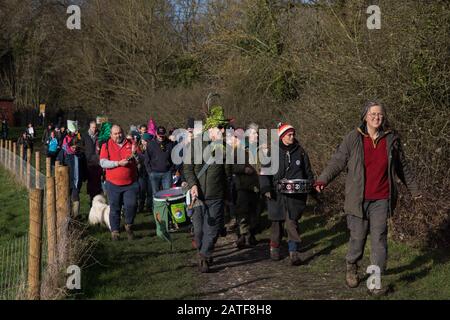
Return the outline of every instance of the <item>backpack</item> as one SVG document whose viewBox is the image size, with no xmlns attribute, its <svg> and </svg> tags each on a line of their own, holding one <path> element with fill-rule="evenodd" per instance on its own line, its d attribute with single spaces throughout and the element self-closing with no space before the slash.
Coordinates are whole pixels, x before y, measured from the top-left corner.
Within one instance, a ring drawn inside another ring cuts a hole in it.
<svg viewBox="0 0 450 320">
<path fill-rule="evenodd" d="M 51 139 L 50 140 L 48 146 L 48 151 L 51 152 L 56 152 L 58 147 L 58 140 L 55 138 Z"/>
</svg>

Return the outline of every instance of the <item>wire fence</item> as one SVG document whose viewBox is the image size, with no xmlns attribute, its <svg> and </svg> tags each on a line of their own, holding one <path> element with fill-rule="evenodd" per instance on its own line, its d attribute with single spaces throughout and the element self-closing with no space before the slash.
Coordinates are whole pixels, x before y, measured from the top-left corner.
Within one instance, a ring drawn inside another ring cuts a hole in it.
<svg viewBox="0 0 450 320">
<path fill-rule="evenodd" d="M 42 157 L 38 151 L 32 154 L 30 150 L 17 150 L 17 145 L 11 141 L 0 140 L 0 165 L 9 171 L 12 178 L 28 190 L 29 200 L 29 213 L 23 212 L 29 216 L 30 225 L 27 233 L 21 238 L 13 239 L 4 245 L 0 244 L 1 259 L 0 264 L 0 299 L 57 299 L 67 294 L 64 279 L 66 275 L 66 268 L 70 265 L 81 265 L 91 254 L 98 240 L 91 237 L 86 237 L 85 226 L 72 219 L 70 209 L 69 170 L 68 166 L 61 166 L 56 162 L 53 167 L 49 158 Z"/>
<path fill-rule="evenodd" d="M 0 300 L 18 300 L 27 298 L 28 282 L 28 259 L 30 247 L 28 230 L 25 235 L 18 238 L 8 240 L 5 244 L 0 244 Z M 14 143 L 2 140 L 0 147 L 0 165 L 10 173 L 12 178 L 19 184 L 25 187 L 28 191 L 34 188 L 44 190 L 42 207 L 46 208 L 46 176 L 40 172 L 41 163 L 40 154 L 36 152 L 32 160 L 31 152 L 18 152 Z M 46 219 L 42 219 L 42 227 L 40 247 L 41 256 L 40 261 L 41 277 L 45 274 L 48 265 L 47 242 L 47 228 Z M 28 215 L 28 212 L 23 212 L 24 215 Z M 34 165 L 31 164 L 34 159 Z"/>
<path fill-rule="evenodd" d="M 21 185 L 25 186 L 29 190 L 35 188 L 45 190 L 46 179 L 46 175 L 41 172 L 45 169 L 43 165 L 46 158 L 41 156 L 39 152 L 32 153 L 27 151 L 21 158 L 20 154 L 14 152 L 14 151 L 3 148 L 0 149 L 3 156 L 0 157 L 3 167 L 9 171 Z M 27 161 L 28 156 L 30 156 L 30 162 Z M 54 168 L 52 167 L 52 175 L 54 172 Z M 27 153 L 29 153 L 27 157 Z"/>
<path fill-rule="evenodd" d="M 1 259 L 0 262 L 0 300 L 16 300 L 23 299 L 26 295 L 26 289 L 28 265 L 28 233 L 27 235 L 14 239 L 1 247 L 0 252 Z"/>
</svg>

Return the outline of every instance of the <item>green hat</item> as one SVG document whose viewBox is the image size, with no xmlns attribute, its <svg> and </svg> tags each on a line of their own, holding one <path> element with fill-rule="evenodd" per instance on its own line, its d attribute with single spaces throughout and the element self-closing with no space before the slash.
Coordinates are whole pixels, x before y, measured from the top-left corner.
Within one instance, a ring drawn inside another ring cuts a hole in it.
<svg viewBox="0 0 450 320">
<path fill-rule="evenodd" d="M 220 126 L 225 126 L 229 121 L 229 119 L 226 119 L 224 115 L 224 111 L 223 107 L 217 105 L 212 107 L 208 117 L 206 118 L 206 122 L 204 128 L 204 130 L 208 130 L 208 129 Z"/>
<path fill-rule="evenodd" d="M 152 140 L 152 135 L 151 135 L 148 133 L 144 133 L 142 136 L 142 140 L 144 140 L 148 141 Z"/>
</svg>

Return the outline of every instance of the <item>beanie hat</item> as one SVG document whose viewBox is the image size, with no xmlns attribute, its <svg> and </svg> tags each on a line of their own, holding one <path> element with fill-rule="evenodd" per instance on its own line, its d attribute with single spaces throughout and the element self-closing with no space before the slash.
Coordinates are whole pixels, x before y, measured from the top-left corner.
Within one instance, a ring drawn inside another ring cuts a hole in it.
<svg viewBox="0 0 450 320">
<path fill-rule="evenodd" d="M 166 135 L 166 131 L 165 127 L 161 126 L 160 125 L 157 129 L 156 134 L 159 136 L 164 136 Z"/>
<path fill-rule="evenodd" d="M 292 125 L 284 123 L 279 123 L 278 126 L 278 135 L 281 140 L 284 136 L 286 134 L 289 132 L 295 131 L 294 127 Z"/>
<path fill-rule="evenodd" d="M 152 140 L 153 136 L 148 133 L 144 133 L 142 137 L 142 141 L 143 140 L 149 141 Z"/>
<path fill-rule="evenodd" d="M 190 117 L 187 120 L 186 128 L 188 129 L 190 128 L 194 128 L 194 118 Z"/>
</svg>

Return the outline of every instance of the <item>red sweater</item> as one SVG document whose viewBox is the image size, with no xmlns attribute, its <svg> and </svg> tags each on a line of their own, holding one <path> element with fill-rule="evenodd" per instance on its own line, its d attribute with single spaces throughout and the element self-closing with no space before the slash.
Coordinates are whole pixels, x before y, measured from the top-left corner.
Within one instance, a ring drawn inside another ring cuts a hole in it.
<svg viewBox="0 0 450 320">
<path fill-rule="evenodd" d="M 386 142 L 386 138 L 382 138 L 375 144 L 369 136 L 364 136 L 364 154 L 365 176 L 365 185 L 364 196 L 365 200 L 373 200 L 388 199 L 389 197 L 388 165 L 388 159 Z"/>
<path fill-rule="evenodd" d="M 129 185 L 133 183 L 137 180 L 137 168 L 136 163 L 133 158 L 126 167 L 118 167 L 111 169 L 106 169 L 106 181 L 119 186 Z M 132 145 L 130 141 L 126 140 L 121 147 L 110 139 L 109 138 L 108 142 L 108 150 L 106 148 L 106 143 L 102 145 L 100 155 L 100 159 L 105 159 L 113 161 L 118 161 L 129 158 L 132 154 Z M 109 158 L 108 156 L 108 152 L 109 150 Z"/>
</svg>

